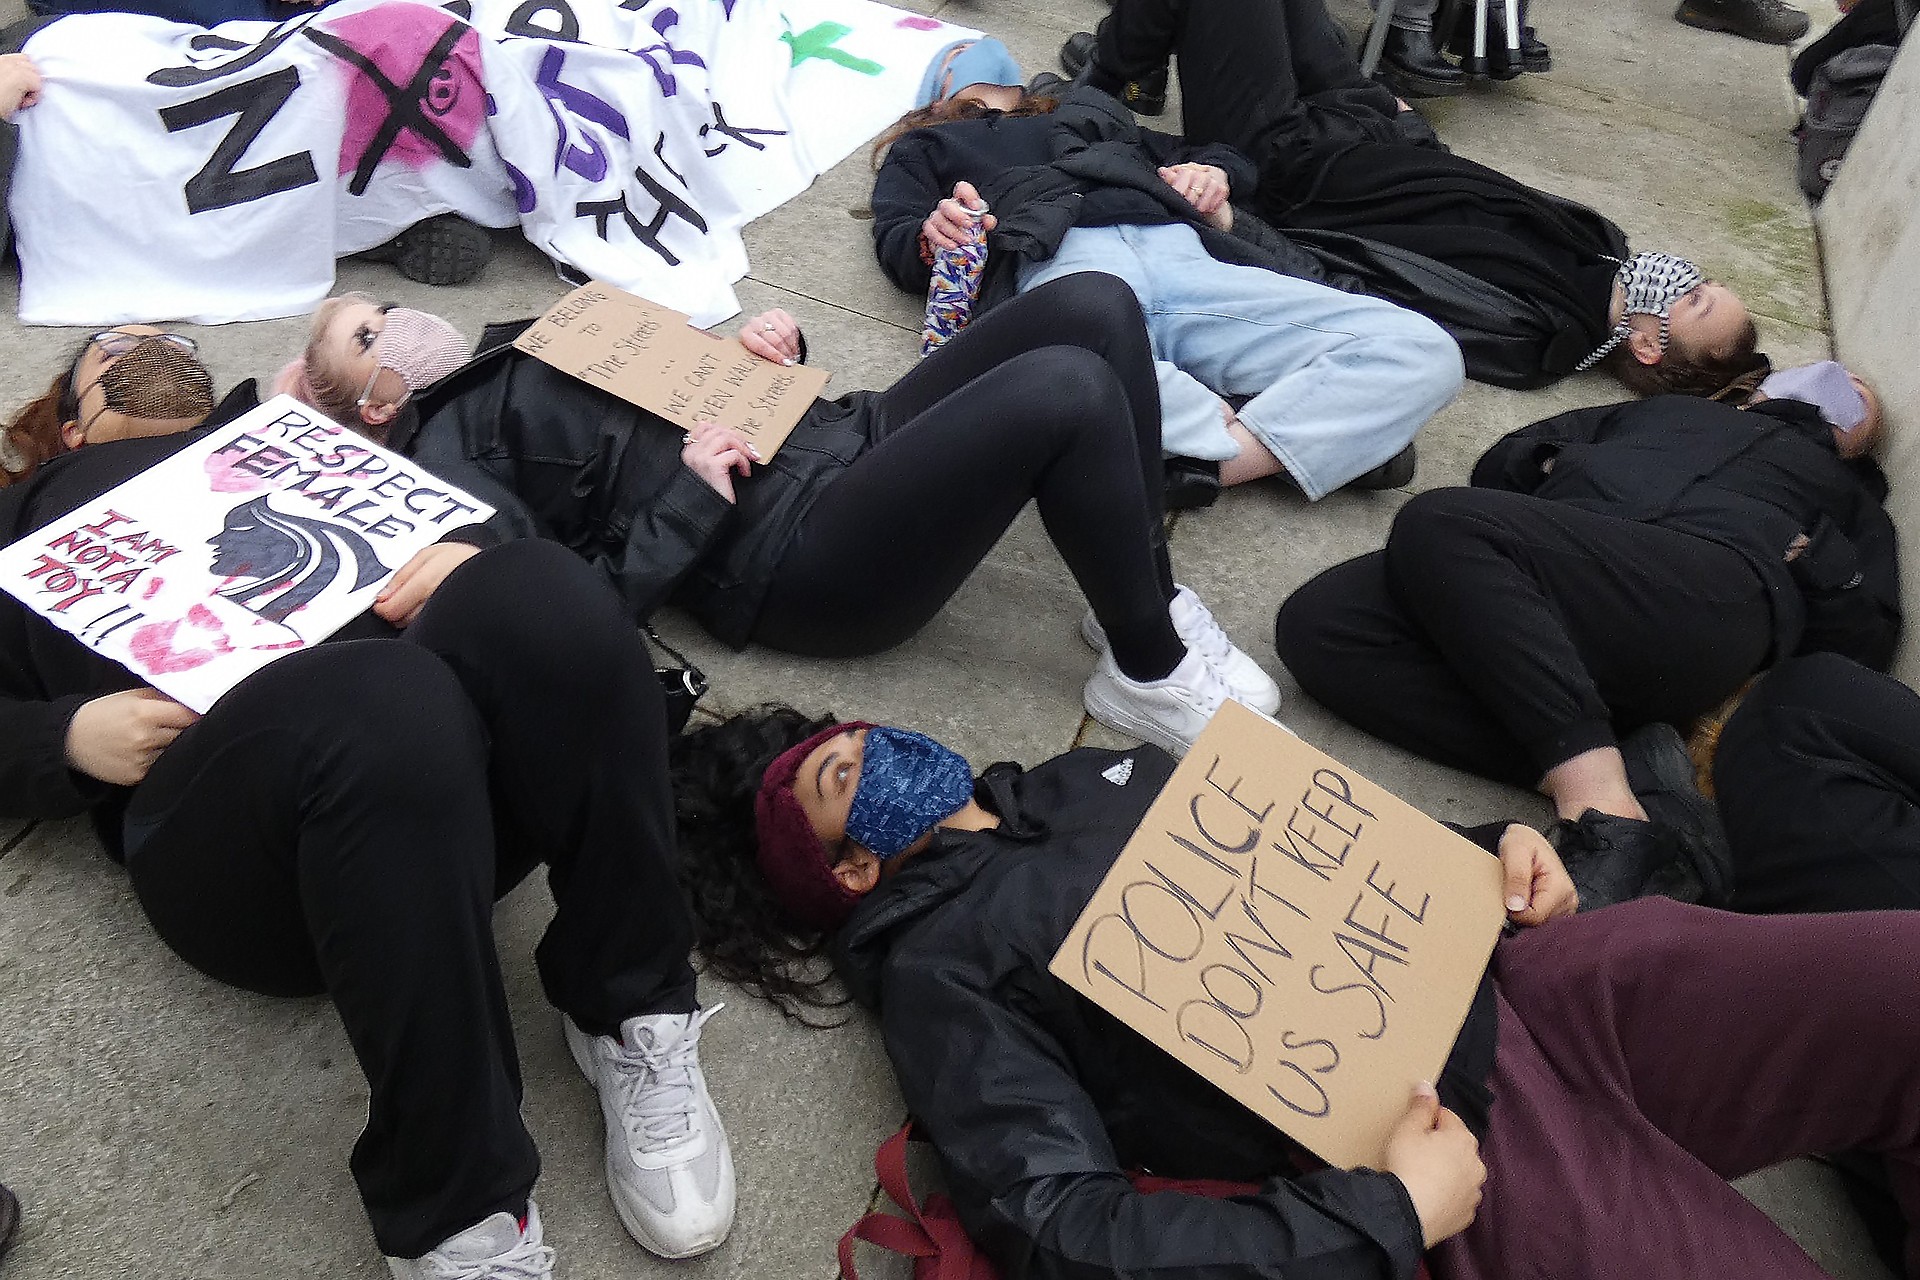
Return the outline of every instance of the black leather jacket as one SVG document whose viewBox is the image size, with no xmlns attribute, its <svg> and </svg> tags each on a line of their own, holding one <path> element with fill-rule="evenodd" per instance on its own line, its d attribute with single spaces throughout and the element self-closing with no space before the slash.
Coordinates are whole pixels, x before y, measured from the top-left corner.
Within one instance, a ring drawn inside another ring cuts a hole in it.
<svg viewBox="0 0 1920 1280">
<path fill-rule="evenodd" d="M 864 900 L 835 940 L 835 967 L 856 998 L 879 1009 L 887 1050 L 908 1107 L 939 1154 L 963 1223 L 1011 1280 L 1094 1280 L 1119 1276 L 1190 1280 L 1407 1280 L 1420 1258 L 1423 1231 L 1402 1183 L 1388 1174 L 1318 1168 L 1291 1140 L 1047 972 L 1051 958 L 1175 767 L 1165 752 L 1145 747 L 1122 751 L 1082 748 L 1025 770 L 996 764 L 976 784 L 976 797 L 1003 820 L 992 832 L 944 831 Z M 1443 1101 L 1484 1137 L 1498 1022 L 1492 982 L 1484 981 L 1438 1084 Z M 1258 1193 L 1229 1199 L 1134 1191 L 1124 1169 L 1177 1177 L 1260 1182 Z M 1130 757 L 1134 768 L 1120 784 L 1103 772 Z M 1497 840 L 1503 824 L 1465 833 L 1480 843 Z"/>
<path fill-rule="evenodd" d="M 471 362 L 423 392 L 397 422 L 388 445 L 444 475 L 453 475 L 499 509 L 493 528 L 507 537 L 541 536 L 564 544 L 597 566 L 640 619 L 667 601 L 687 609 L 717 638 L 737 648 L 746 645 L 781 556 L 817 495 L 870 445 L 872 392 L 855 392 L 837 401 L 817 400 L 775 456 L 735 483 L 737 503 L 730 503 L 679 460 L 684 438 L 679 427 L 518 352 L 509 343 L 528 322 L 490 328 Z M 469 463 L 495 484 L 475 483 Z"/>
</svg>

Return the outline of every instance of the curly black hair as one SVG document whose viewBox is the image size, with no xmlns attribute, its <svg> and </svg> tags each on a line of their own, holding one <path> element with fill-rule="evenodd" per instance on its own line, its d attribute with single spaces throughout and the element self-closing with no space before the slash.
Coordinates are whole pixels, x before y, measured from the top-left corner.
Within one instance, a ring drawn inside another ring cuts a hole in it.
<svg viewBox="0 0 1920 1280">
<path fill-rule="evenodd" d="M 844 1019 L 816 1020 L 811 1013 L 839 1008 L 849 1003 L 824 957 L 831 935 L 797 924 L 785 914 L 760 875 L 756 862 L 755 797 L 766 768 L 777 755 L 836 722 L 835 717 L 811 718 L 789 706 L 767 703 L 711 725 L 688 729 L 672 741 L 668 764 L 675 797 L 680 876 L 695 918 L 697 941 L 707 971 L 769 1001 L 789 1019 L 814 1027 L 839 1026 Z"/>
</svg>

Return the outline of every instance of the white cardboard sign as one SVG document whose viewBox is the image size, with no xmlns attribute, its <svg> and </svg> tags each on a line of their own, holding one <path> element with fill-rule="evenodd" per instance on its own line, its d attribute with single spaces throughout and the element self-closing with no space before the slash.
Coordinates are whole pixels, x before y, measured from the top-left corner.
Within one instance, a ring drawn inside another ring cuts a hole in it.
<svg viewBox="0 0 1920 1280">
<path fill-rule="evenodd" d="M 416 553 L 454 529 L 486 519 L 494 509 L 285 395 L 278 396 L 101 496 L 0 551 L 0 589 L 185 705 L 204 713 L 220 695 L 277 658 L 319 642 L 370 606 L 384 583 Z"/>
</svg>

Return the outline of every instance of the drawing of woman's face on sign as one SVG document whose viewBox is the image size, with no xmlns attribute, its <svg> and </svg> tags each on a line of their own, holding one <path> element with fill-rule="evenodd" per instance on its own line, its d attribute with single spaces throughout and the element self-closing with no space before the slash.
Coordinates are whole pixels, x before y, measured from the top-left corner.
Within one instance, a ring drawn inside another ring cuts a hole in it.
<svg viewBox="0 0 1920 1280">
<path fill-rule="evenodd" d="M 207 541 L 214 551 L 209 569 L 218 577 L 235 579 L 215 594 L 269 621 L 282 623 L 340 579 L 348 557 L 353 561 L 349 592 L 361 590 L 390 572 L 364 537 L 356 531 L 333 522 L 276 511 L 265 495 L 231 509 L 220 532 Z"/>
</svg>

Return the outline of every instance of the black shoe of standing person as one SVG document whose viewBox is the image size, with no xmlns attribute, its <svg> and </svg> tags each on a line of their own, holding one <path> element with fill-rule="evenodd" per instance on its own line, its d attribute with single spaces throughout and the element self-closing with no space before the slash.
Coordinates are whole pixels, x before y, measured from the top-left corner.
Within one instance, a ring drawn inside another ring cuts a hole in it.
<svg viewBox="0 0 1920 1280">
<path fill-rule="evenodd" d="M 1682 24 L 1705 30 L 1727 32 L 1767 44 L 1789 44 L 1803 36 L 1809 28 L 1810 20 L 1806 14 L 1778 0 L 1682 0 L 1673 16 Z"/>
<path fill-rule="evenodd" d="M 1503 33 L 1498 36 L 1500 43 L 1490 43 L 1487 55 L 1490 78 L 1500 80 L 1513 79 L 1523 72 L 1536 74 L 1548 72 L 1552 67 L 1551 49 L 1545 43 L 1539 40 L 1532 26 L 1522 26 L 1520 34 L 1520 62 L 1516 71 L 1509 61 Z M 1490 42 L 1496 33 L 1490 31 Z"/>
<path fill-rule="evenodd" d="M 1581 912 L 1642 897 L 1655 871 L 1676 858 L 1678 852 L 1672 836 L 1652 822 L 1607 814 L 1590 808 L 1576 820 L 1559 820 L 1548 829 L 1548 838 L 1560 856 L 1578 892 Z"/>
<path fill-rule="evenodd" d="M 373 261 L 390 262 L 407 278 L 435 286 L 462 284 L 478 276 L 490 258 L 493 240 L 487 230 L 452 213 L 426 219 L 408 228 L 393 240 L 357 256 Z"/>
<path fill-rule="evenodd" d="M 1165 112 L 1170 72 L 1165 66 L 1145 77 L 1118 85 L 1116 89 L 1109 89 L 1109 81 L 1099 77 L 1094 67 L 1097 38 L 1093 32 L 1078 32 L 1069 36 L 1061 47 L 1059 58 L 1061 66 L 1076 84 L 1086 83 L 1110 92 L 1132 111 L 1140 115 L 1157 116 Z"/>
<path fill-rule="evenodd" d="M 17 1229 L 20 1217 L 20 1208 L 17 1198 L 4 1186 L 0 1184 L 0 1260 L 3 1260 L 11 1244 Z"/>
<path fill-rule="evenodd" d="M 1732 852 L 1714 802 L 1697 789 L 1695 771 L 1682 737 L 1670 724 L 1658 723 L 1641 727 L 1626 736 L 1620 743 L 1629 785 L 1653 822 L 1674 835 L 1684 862 L 1700 886 L 1699 900 L 1706 905 L 1723 907 L 1730 903 L 1733 885 Z"/>
<path fill-rule="evenodd" d="M 1464 92 L 1468 77 L 1461 69 L 1445 59 L 1437 47 L 1431 30 L 1411 30 L 1389 27 L 1379 67 L 1390 85 L 1398 95 L 1406 98 L 1450 96 Z"/>
</svg>

